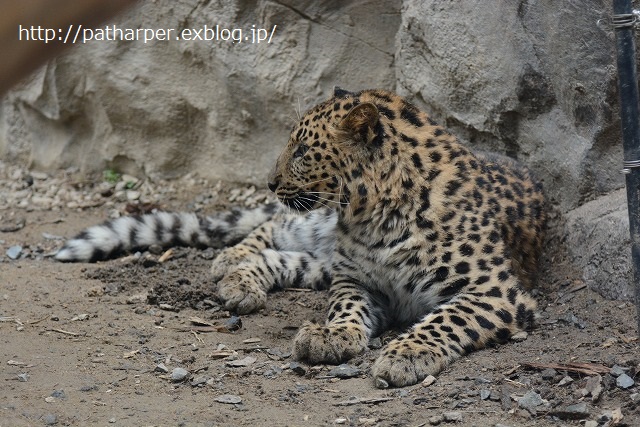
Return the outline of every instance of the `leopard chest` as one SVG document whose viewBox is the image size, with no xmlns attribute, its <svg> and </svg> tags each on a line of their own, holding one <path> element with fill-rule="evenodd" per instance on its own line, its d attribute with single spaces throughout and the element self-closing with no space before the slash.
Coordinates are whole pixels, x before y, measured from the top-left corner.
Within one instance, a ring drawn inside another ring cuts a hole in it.
<svg viewBox="0 0 640 427">
<path fill-rule="evenodd" d="M 336 249 L 333 264 L 334 277 L 350 277 L 364 288 L 382 304 L 399 325 L 413 322 L 430 311 L 442 301 L 437 286 L 433 286 L 437 281 L 438 265 L 429 265 L 425 260 L 439 250 L 427 244 L 423 236 L 414 233 L 408 225 L 397 238 L 389 237 L 382 244 L 376 240 L 376 233 L 369 230 L 360 234 L 356 228 L 337 227 Z"/>
</svg>

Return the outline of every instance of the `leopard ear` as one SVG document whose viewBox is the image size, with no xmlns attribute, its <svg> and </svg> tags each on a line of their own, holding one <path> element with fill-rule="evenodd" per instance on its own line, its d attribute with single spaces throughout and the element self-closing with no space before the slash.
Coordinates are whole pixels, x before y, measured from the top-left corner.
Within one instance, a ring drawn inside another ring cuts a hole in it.
<svg viewBox="0 0 640 427">
<path fill-rule="evenodd" d="M 376 106 L 371 103 L 362 103 L 352 108 L 342 120 L 339 125 L 339 129 L 347 133 L 350 139 L 360 143 L 369 144 L 376 136 L 376 130 L 379 120 L 379 112 Z"/>
<path fill-rule="evenodd" d="M 343 98 L 354 95 L 353 93 L 343 89 L 338 86 L 335 86 L 333 96 L 339 98 Z"/>
</svg>

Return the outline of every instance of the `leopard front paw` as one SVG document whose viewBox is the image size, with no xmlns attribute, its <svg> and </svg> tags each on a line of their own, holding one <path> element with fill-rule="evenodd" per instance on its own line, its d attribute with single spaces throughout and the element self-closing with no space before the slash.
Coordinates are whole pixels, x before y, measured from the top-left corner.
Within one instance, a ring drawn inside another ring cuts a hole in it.
<svg viewBox="0 0 640 427">
<path fill-rule="evenodd" d="M 217 283 L 217 294 L 219 298 L 224 304 L 225 309 L 240 314 L 247 314 L 258 310 L 264 307 L 266 303 L 267 295 L 260 285 L 253 280 L 252 277 L 244 274 L 240 271 L 236 271 L 227 275 Z"/>
<path fill-rule="evenodd" d="M 236 268 L 243 261 L 243 254 L 239 253 L 233 246 L 220 252 L 217 257 L 213 260 L 210 271 L 211 271 L 212 280 L 216 282 L 220 281 L 226 275 L 227 275 L 232 268 Z"/>
<path fill-rule="evenodd" d="M 310 323 L 307 323 L 302 326 L 294 340 L 292 356 L 295 360 L 305 360 L 311 363 L 327 363 L 336 364 L 352 358 L 364 351 L 366 347 L 367 342 L 364 330 L 354 325 L 349 324 L 334 326 L 322 326 Z"/>
<path fill-rule="evenodd" d="M 447 360 L 444 356 L 424 345 L 412 342 L 407 338 L 403 339 L 400 337 L 390 342 L 383 350 L 382 353 L 377 359 L 372 367 L 372 374 L 375 379 L 381 379 L 385 382 L 381 382 L 376 381 L 377 385 L 386 383 L 392 386 L 401 387 L 415 384 L 422 380 L 429 375 L 434 375 L 440 372 L 446 365 Z"/>
</svg>

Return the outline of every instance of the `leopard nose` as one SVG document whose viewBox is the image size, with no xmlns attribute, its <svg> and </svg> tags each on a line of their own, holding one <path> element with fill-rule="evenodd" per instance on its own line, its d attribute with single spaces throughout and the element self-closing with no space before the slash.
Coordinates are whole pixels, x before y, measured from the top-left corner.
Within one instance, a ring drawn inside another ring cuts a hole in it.
<svg viewBox="0 0 640 427">
<path fill-rule="evenodd" d="M 276 192 L 277 188 L 278 188 L 279 184 L 277 180 L 273 180 L 273 181 L 270 180 L 267 184 L 268 188 L 273 192 Z"/>
</svg>

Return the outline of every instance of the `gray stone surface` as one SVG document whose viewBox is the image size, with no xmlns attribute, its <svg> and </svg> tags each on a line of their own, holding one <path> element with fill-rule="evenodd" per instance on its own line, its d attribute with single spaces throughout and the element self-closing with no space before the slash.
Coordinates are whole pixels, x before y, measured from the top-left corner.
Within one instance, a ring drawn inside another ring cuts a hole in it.
<svg viewBox="0 0 640 427">
<path fill-rule="evenodd" d="M 400 91 L 421 101 L 444 123 L 477 147 L 506 153 L 532 165 L 544 182 L 549 198 L 564 211 L 577 207 L 583 201 L 621 187 L 624 182 L 618 173 L 621 157 L 618 123 L 612 115 L 612 103 L 616 102 L 611 32 L 597 25 L 598 20 L 608 15 L 610 6 L 607 2 L 592 0 L 573 2 L 548 0 L 533 2 L 498 1 L 490 4 L 468 0 L 456 2 L 454 7 L 447 1 L 405 0 L 403 4 L 402 25 L 397 38 L 396 69 Z"/>
<path fill-rule="evenodd" d="M 633 300 L 631 264 L 631 257 L 628 215 L 625 190 L 621 189 L 583 205 L 567 214 L 563 232 L 566 240 L 566 245 L 570 258 L 583 274 L 583 279 L 588 286 L 608 298 Z"/>
<path fill-rule="evenodd" d="M 2 103 L 0 113 L 0 158 L 25 162 L 40 170 L 77 165 L 85 172 L 101 171 L 108 167 L 139 176 L 157 173 L 169 177 L 196 171 L 202 176 L 263 184 L 268 171 L 285 141 L 298 112 L 325 98 L 336 84 L 356 88 L 372 86 L 392 88 L 396 85 L 393 64 L 394 39 L 400 22 L 398 1 L 372 0 L 362 8 L 360 2 L 260 1 L 248 3 L 238 0 L 219 2 L 197 0 L 143 2 L 130 12 L 114 21 L 121 28 L 172 28 L 176 29 L 214 27 L 241 28 L 248 37 L 253 26 L 271 29 L 277 25 L 271 44 L 236 43 L 213 41 L 94 41 L 74 47 L 71 52 L 53 61 L 9 94 Z"/>
</svg>

